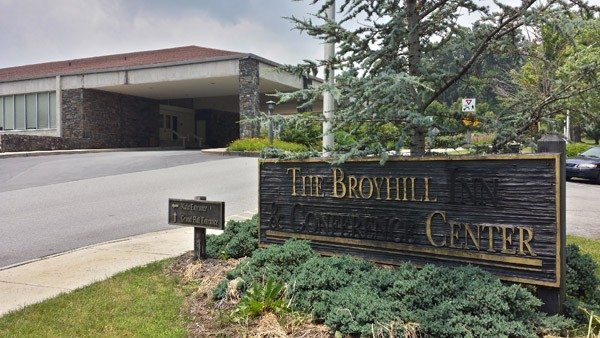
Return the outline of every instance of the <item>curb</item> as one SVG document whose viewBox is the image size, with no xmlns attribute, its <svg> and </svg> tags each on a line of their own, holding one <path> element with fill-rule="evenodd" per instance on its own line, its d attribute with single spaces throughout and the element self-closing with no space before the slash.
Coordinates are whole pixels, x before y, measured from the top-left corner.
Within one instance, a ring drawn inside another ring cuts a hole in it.
<svg viewBox="0 0 600 338">
<path fill-rule="evenodd" d="M 251 157 L 260 158 L 260 152 L 251 152 L 233 151 L 229 151 L 218 149 L 220 150 L 209 149 L 205 149 L 207 150 L 202 150 L 202 153 L 205 154 L 221 156 L 228 156 L 247 157 Z"/>
<path fill-rule="evenodd" d="M 187 150 L 181 147 L 146 147 L 142 148 L 130 148 L 86 149 L 60 150 L 35 151 L 19 152 L 12 152 L 0 153 L 0 159 L 6 158 L 25 157 L 47 156 L 52 155 L 77 154 L 95 153 L 114 152 L 122 152 L 145 151 L 158 151 L 181 150 Z M 194 148 L 189 150 L 195 150 Z"/>
</svg>

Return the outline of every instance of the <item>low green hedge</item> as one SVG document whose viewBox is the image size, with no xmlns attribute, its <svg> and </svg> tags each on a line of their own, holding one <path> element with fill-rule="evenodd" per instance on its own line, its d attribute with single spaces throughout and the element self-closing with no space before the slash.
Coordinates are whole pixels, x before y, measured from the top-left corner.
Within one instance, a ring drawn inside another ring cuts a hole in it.
<svg viewBox="0 0 600 338">
<path fill-rule="evenodd" d="M 414 333 L 420 336 L 449 337 L 463 336 L 478 337 L 502 336 L 509 337 L 533 337 L 543 335 L 564 333 L 566 329 L 574 325 L 573 320 L 560 316 L 548 316 L 539 312 L 540 300 L 534 296 L 533 290 L 517 284 L 504 284 L 496 277 L 478 268 L 469 266 L 450 268 L 428 265 L 420 269 L 408 263 L 392 269 L 379 267 L 367 261 L 346 256 L 338 257 L 322 257 L 311 249 L 307 241 L 290 240 L 281 245 L 271 245 L 264 249 L 257 249 L 257 217 L 243 222 L 229 222 L 223 235 L 207 238 L 208 253 L 212 257 L 235 257 L 250 256 L 227 275 L 213 291 L 213 299 L 222 299 L 226 297 L 229 282 L 237 278 L 237 291 L 242 295 L 255 286 L 269 280 L 287 285 L 287 297 L 293 310 L 312 314 L 314 319 L 345 335 L 378 336 L 402 336 Z M 582 253 L 576 245 L 567 246 L 567 267 L 566 274 L 567 294 L 566 315 L 580 323 L 587 321 L 580 307 L 600 314 L 600 281 L 595 273 L 597 265 L 590 255 Z"/>
<path fill-rule="evenodd" d="M 239 258 L 249 256 L 258 248 L 257 235 L 257 230 L 258 215 L 254 215 L 250 220 L 240 221 L 231 220 L 227 222 L 224 232 L 220 235 L 207 235 L 206 242 L 206 253 L 209 258 L 219 258 L 223 259 L 234 258 Z"/>
<path fill-rule="evenodd" d="M 264 138 L 248 138 L 246 139 L 239 139 L 232 142 L 227 148 L 228 151 L 248 151 L 259 152 L 269 147 L 269 143 L 268 139 Z M 304 152 L 309 150 L 305 145 L 295 143 L 287 142 L 275 139 L 273 143 L 273 147 L 280 149 L 284 151 L 297 152 Z"/>
<path fill-rule="evenodd" d="M 321 257 L 312 250 L 306 241 L 289 240 L 282 245 L 274 245 L 255 251 L 251 257 L 239 264 L 215 290 L 212 295 L 217 299 L 225 297 L 228 281 L 238 278 L 238 291 L 243 293 L 255 284 L 271 278 L 288 286 L 288 298 L 293 309 L 313 314 L 314 319 L 345 335 L 375 336 L 382 335 L 406 336 L 412 334 L 437 337 L 534 337 L 542 333 L 559 333 L 573 325 L 572 321 L 560 316 L 549 317 L 538 311 L 541 301 L 532 294 L 530 290 L 520 285 L 506 285 L 493 275 L 472 266 L 450 268 L 428 265 L 420 269 L 411 264 L 405 264 L 393 269 L 381 268 L 367 261 L 346 256 L 340 257 Z"/>
</svg>

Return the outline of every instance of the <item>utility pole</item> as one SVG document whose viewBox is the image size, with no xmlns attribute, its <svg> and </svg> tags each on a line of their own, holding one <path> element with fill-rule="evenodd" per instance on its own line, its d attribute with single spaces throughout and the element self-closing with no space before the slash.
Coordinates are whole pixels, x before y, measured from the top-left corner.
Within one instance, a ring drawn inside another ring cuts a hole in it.
<svg viewBox="0 0 600 338">
<path fill-rule="evenodd" d="M 334 145 L 334 136 L 332 132 L 332 123 L 335 107 L 335 102 L 333 97 L 333 93 L 329 91 L 325 91 L 323 94 L 323 113 L 324 117 L 323 128 L 323 137 L 322 141 L 323 147 L 323 157 L 330 157 L 332 154 L 332 149 Z M 324 56 L 325 60 L 330 61 L 334 58 L 335 52 L 335 44 L 332 42 L 326 42 L 324 48 Z M 334 83 L 334 68 L 330 63 L 325 71 L 326 77 L 325 82 L 332 86 Z M 335 21 L 335 1 L 333 1 L 326 11 L 327 18 L 331 21 Z"/>
<path fill-rule="evenodd" d="M 570 112 L 571 111 L 567 110 L 566 118 L 566 122 L 564 130 L 564 136 L 568 142 L 569 141 L 571 140 L 570 116 Z"/>
</svg>

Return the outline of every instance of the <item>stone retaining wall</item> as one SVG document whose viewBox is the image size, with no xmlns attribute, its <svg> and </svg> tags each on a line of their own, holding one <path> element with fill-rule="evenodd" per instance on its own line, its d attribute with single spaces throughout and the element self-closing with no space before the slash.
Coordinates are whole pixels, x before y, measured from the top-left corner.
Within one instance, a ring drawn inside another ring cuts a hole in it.
<svg viewBox="0 0 600 338">
<path fill-rule="evenodd" d="M 11 152 L 32 151 L 55 150 L 102 148 L 100 144 L 95 144 L 90 140 L 74 138 L 67 138 L 47 136 L 24 135 L 20 134 L 0 134 L 0 152 Z"/>
</svg>

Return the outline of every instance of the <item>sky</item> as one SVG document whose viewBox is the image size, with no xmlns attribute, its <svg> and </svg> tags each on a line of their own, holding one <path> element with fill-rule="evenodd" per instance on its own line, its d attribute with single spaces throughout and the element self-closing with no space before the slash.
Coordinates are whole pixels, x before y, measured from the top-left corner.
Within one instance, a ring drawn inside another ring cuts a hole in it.
<svg viewBox="0 0 600 338">
<path fill-rule="evenodd" d="M 295 64 L 306 58 L 314 59 L 323 57 L 323 48 L 321 42 L 292 29 L 292 24 L 282 17 L 293 15 L 304 17 L 314 9 L 308 3 L 279 0 L 57 0 L 50 1 L 29 0 L 0 0 L 0 68 L 29 64 L 112 54 L 193 45 L 212 48 L 251 53 L 282 63 Z"/>
<path fill-rule="evenodd" d="M 292 29 L 292 24 L 282 17 L 289 16 L 306 17 L 317 9 L 306 1 L 301 2 L 288 0 L 51 0 L 0 0 L 0 68 L 45 62 L 147 50 L 193 45 L 255 54 L 283 64 L 295 64 L 304 59 L 318 59 L 323 57 L 323 46 L 320 41 Z M 506 3 L 516 4 L 519 0 L 501 0 Z M 484 3 L 491 3 L 491 0 L 480 0 Z M 599 4 L 600 0 L 590 0 Z"/>
</svg>

